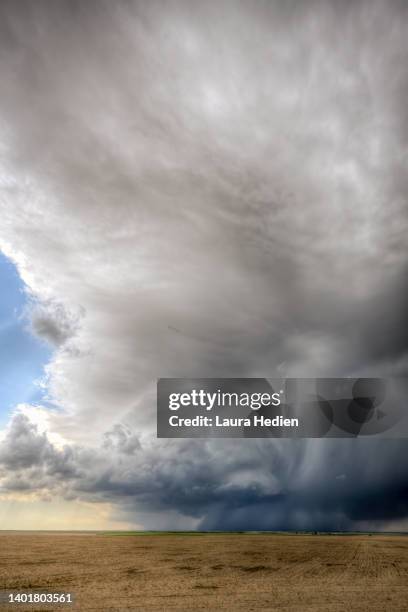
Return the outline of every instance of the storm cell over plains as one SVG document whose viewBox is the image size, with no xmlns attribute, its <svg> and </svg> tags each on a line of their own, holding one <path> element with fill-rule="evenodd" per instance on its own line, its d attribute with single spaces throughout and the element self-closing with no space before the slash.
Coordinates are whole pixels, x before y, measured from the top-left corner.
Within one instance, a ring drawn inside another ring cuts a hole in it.
<svg viewBox="0 0 408 612">
<path fill-rule="evenodd" d="M 168 529 L 403 529 L 407 524 L 408 511 L 406 466 L 408 447 L 406 440 L 157 440 L 156 435 L 156 382 L 158 377 L 351 377 L 408 375 L 407 275 L 408 7 L 403 1 L 277 2 L 39 1 L 0 3 L 0 174 L 1 186 L 0 249 L 16 267 L 27 296 L 26 327 L 49 348 L 42 378 L 43 395 L 32 402 L 17 396 L 0 434 L 0 516 L 9 522 L 11 509 L 50 500 L 67 512 L 76 505 L 103 509 L 105 523 Z"/>
</svg>

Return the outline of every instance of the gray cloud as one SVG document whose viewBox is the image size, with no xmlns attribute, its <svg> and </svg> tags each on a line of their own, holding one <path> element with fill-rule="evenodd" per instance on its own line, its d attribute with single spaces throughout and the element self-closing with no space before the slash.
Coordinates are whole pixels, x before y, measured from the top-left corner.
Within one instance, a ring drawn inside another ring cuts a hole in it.
<svg viewBox="0 0 408 612">
<path fill-rule="evenodd" d="M 366 528 L 381 529 L 392 521 L 405 519 L 408 511 L 406 470 L 407 444 L 398 440 L 339 440 L 292 441 L 251 440 L 225 440 L 222 446 L 212 439 L 205 442 L 164 440 L 143 445 L 133 435 L 127 435 L 123 427 L 117 427 L 106 437 L 117 441 L 93 450 L 75 446 L 58 450 L 22 415 L 14 418 L 0 447 L 0 474 L 3 490 L 8 492 L 37 491 L 61 495 L 68 499 L 79 497 L 92 501 L 101 500 L 116 503 L 130 520 L 146 513 L 144 520 L 146 527 L 157 528 L 156 515 L 168 512 L 167 527 L 176 528 L 180 515 L 202 529 L 351 529 L 363 524 Z"/>
<path fill-rule="evenodd" d="M 52 429 L 70 441 L 65 459 L 54 449 L 32 456 L 32 465 L 48 466 L 39 481 L 55 489 L 49 466 L 68 464 L 65 491 L 112 498 L 131 512 L 170 509 L 202 520 L 205 526 L 245 525 L 264 515 L 265 525 L 333 524 L 337 509 L 346 525 L 375 516 L 364 500 L 391 488 L 390 499 L 404 488 L 395 462 L 407 453 L 403 442 L 346 441 L 284 443 L 267 441 L 162 443 L 152 438 L 155 424 L 154 384 L 158 376 L 335 376 L 407 374 L 406 288 L 408 212 L 406 199 L 407 91 L 407 6 L 402 2 L 133 2 L 51 2 L 1 3 L 0 67 L 4 89 L 0 102 L 2 186 L 0 247 L 15 261 L 34 298 L 43 306 L 32 322 L 35 331 L 59 347 L 47 369 L 49 393 L 61 409 L 49 416 Z M 349 457 L 365 459 L 382 477 L 377 481 L 362 467 L 360 491 L 350 476 Z M 333 481 L 338 491 L 329 504 L 322 488 Z M 378 520 L 388 520 L 391 508 L 385 500 L 378 510 Z M 307 472 L 311 461 L 316 487 L 296 476 Z M 109 470 L 110 458 L 121 455 L 122 460 Z M 377 453 L 390 454 L 382 468 Z M 15 438 L 26 448 L 26 437 Z M 17 463 L 11 473 L 26 468 Z"/>
<path fill-rule="evenodd" d="M 60 304 L 37 305 L 33 306 L 30 316 L 31 324 L 31 329 L 34 334 L 40 338 L 57 347 L 62 345 L 74 335 L 78 328 L 79 324 L 79 316 L 75 317 L 66 313 Z"/>
</svg>

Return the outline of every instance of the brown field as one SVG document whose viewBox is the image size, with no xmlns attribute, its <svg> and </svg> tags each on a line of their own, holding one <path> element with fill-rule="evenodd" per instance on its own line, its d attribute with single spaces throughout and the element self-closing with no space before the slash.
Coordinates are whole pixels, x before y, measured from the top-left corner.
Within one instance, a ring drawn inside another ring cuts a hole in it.
<svg viewBox="0 0 408 612">
<path fill-rule="evenodd" d="M 0 589 L 24 590 L 71 591 L 77 599 L 74 606 L 35 606 L 36 610 L 57 609 L 104 610 L 258 610 L 339 612 L 344 611 L 390 612 L 408 610 L 408 537 L 377 535 L 239 535 L 148 535 L 126 536 L 80 533 L 22 533 L 2 532 L 0 536 Z M 28 606 L 3 604 L 0 610 L 24 610 Z"/>
</svg>

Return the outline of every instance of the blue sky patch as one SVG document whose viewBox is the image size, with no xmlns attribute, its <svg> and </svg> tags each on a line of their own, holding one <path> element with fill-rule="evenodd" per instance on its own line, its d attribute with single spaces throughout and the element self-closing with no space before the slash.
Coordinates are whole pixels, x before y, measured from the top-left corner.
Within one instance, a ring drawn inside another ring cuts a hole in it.
<svg viewBox="0 0 408 612">
<path fill-rule="evenodd" d="M 0 288 L 1 292 L 0 311 L 0 427 L 4 426 L 12 409 L 19 403 L 26 402 L 39 402 L 42 397 L 42 391 L 34 382 L 42 377 L 45 364 L 50 360 L 52 352 L 49 346 L 34 337 L 27 328 L 27 322 L 22 315 L 28 300 L 24 289 L 24 285 L 19 276 L 15 267 L 4 255 L 0 253 Z"/>
</svg>

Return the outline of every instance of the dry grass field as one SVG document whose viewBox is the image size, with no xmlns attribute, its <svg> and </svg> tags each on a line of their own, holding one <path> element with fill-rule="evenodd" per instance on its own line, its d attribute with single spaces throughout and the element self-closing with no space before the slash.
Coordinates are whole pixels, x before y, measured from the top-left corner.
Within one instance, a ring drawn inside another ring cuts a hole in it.
<svg viewBox="0 0 408 612">
<path fill-rule="evenodd" d="M 107 610 L 257 610 L 338 612 L 342 611 L 389 612 L 408 610 L 408 537 L 377 535 L 251 535 L 247 534 L 169 535 L 124 535 L 2 532 L 0 536 L 0 589 L 25 590 L 69 591 L 75 594 L 75 604 L 71 606 L 35 606 L 36 610 L 54 609 Z M 28 606 L 3 604 L 0 610 L 24 610 Z"/>
</svg>

